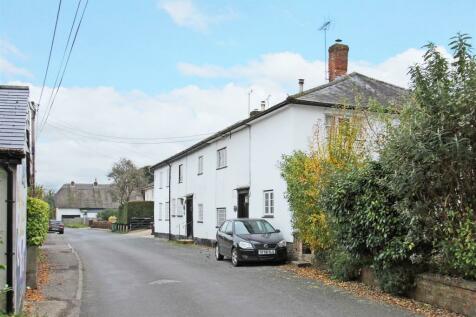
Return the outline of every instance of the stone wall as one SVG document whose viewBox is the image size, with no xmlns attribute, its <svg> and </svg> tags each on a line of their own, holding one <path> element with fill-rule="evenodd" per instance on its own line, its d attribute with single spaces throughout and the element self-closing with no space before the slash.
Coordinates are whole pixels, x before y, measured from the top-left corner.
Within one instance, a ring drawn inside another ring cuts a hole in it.
<svg viewBox="0 0 476 317">
<path fill-rule="evenodd" d="M 476 317 L 476 282 L 434 274 L 425 273 L 417 276 L 415 289 L 408 295 L 413 299 L 471 317 Z M 360 281 L 367 285 L 378 287 L 378 281 L 372 268 L 365 267 L 361 269 Z"/>
<path fill-rule="evenodd" d="M 476 282 L 472 281 L 467 281 L 462 279 L 452 278 L 435 274 L 420 274 L 416 281 L 416 287 L 411 297 L 417 300 L 450 310 L 451 311 L 473 317 L 476 317 Z"/>
</svg>

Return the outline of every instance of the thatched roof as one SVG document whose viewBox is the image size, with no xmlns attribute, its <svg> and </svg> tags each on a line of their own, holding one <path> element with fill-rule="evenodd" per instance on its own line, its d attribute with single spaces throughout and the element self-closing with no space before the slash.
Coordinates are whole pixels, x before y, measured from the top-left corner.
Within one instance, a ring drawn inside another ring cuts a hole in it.
<svg viewBox="0 0 476 317">
<path fill-rule="evenodd" d="M 73 182 L 70 184 L 64 184 L 54 196 L 55 206 L 58 208 L 68 208 L 91 209 L 97 209 L 118 208 L 120 204 L 114 194 L 114 185 L 110 184 L 76 184 Z"/>
</svg>

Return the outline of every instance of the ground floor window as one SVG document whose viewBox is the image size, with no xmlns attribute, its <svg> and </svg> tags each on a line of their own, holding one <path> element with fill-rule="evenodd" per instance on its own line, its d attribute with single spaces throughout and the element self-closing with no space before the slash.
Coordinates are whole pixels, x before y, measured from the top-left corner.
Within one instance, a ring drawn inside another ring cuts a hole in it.
<svg viewBox="0 0 476 317">
<path fill-rule="evenodd" d="M 165 220 L 168 221 L 169 219 L 169 204 L 167 201 L 165 204 Z"/>
<path fill-rule="evenodd" d="M 217 226 L 221 226 L 226 220 L 226 208 L 217 208 Z"/>
<path fill-rule="evenodd" d="M 198 221 L 199 223 L 203 223 L 203 204 L 198 204 Z"/>
<path fill-rule="evenodd" d="M 174 217 L 176 216 L 176 200 L 174 199 L 172 199 L 171 212 L 171 216 Z"/>
<path fill-rule="evenodd" d="M 270 216 L 274 215 L 274 194 L 273 190 L 268 190 L 264 191 L 264 215 L 266 216 Z"/>
<path fill-rule="evenodd" d="M 160 222 L 163 218 L 163 203 L 159 203 L 159 212 L 158 219 Z"/>
</svg>

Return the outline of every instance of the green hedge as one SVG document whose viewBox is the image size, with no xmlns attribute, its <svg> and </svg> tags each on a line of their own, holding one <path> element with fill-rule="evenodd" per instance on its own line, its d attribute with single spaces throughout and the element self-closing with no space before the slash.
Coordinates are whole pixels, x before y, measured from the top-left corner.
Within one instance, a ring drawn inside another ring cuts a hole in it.
<svg viewBox="0 0 476 317">
<path fill-rule="evenodd" d="M 27 200 L 27 242 L 28 246 L 38 246 L 42 245 L 45 240 L 47 236 L 48 231 L 49 211 L 49 204 L 41 199 L 33 198 L 29 197 Z"/>
<path fill-rule="evenodd" d="M 133 201 L 125 204 L 119 209 L 118 216 L 118 223 L 129 224 L 132 217 L 144 217 L 142 218 L 148 217 L 153 218 L 154 214 L 154 202 L 150 201 Z"/>
</svg>

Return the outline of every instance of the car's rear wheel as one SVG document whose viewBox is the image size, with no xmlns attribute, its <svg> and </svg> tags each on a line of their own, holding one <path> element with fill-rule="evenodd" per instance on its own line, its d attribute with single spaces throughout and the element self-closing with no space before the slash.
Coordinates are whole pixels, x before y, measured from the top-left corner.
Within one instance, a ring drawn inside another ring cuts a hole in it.
<svg viewBox="0 0 476 317">
<path fill-rule="evenodd" d="M 220 254 L 219 247 L 218 243 L 216 243 L 215 250 L 215 256 L 217 261 L 220 261 L 224 259 L 222 258 L 224 258 L 222 254 Z"/>
<path fill-rule="evenodd" d="M 233 266 L 236 267 L 240 265 L 240 262 L 238 258 L 238 252 L 236 248 L 233 248 L 232 251 L 231 261 Z"/>
</svg>

